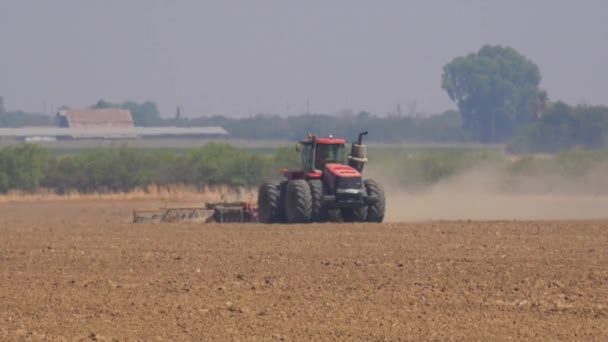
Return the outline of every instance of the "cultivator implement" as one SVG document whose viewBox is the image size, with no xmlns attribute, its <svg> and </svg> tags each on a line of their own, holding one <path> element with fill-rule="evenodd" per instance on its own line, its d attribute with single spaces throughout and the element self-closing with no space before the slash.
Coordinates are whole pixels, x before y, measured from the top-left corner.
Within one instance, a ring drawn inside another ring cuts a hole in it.
<svg viewBox="0 0 608 342">
<path fill-rule="evenodd" d="M 205 203 L 204 207 L 169 207 L 154 209 L 133 210 L 133 223 L 154 222 L 179 222 L 186 221 L 191 222 L 214 223 L 245 222 L 257 222 L 257 208 L 254 204 L 246 202 L 214 202 L 210 203 Z"/>
</svg>

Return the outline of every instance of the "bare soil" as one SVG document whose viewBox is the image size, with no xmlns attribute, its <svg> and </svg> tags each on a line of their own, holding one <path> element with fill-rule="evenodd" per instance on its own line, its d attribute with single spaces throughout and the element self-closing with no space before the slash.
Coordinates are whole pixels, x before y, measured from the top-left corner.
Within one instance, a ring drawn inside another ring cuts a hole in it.
<svg viewBox="0 0 608 342">
<path fill-rule="evenodd" d="M 130 209 L 153 204 L 133 201 L 82 200 L 0 204 L 0 340 L 284 340 L 289 341 L 354 340 L 377 341 L 412 340 L 608 340 L 608 220 L 551 221 L 431 221 L 410 223 L 272 226 L 251 224 L 130 224 Z"/>
</svg>

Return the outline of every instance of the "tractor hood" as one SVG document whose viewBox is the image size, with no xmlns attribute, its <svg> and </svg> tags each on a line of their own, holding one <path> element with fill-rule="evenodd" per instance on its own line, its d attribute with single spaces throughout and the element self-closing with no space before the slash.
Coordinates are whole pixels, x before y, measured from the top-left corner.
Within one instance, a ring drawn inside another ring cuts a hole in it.
<svg viewBox="0 0 608 342">
<path fill-rule="evenodd" d="M 357 177 L 361 177 L 361 175 L 357 170 L 350 166 L 342 164 L 334 163 L 329 163 L 325 165 L 327 172 L 328 172 L 338 177 L 345 178 Z"/>
</svg>

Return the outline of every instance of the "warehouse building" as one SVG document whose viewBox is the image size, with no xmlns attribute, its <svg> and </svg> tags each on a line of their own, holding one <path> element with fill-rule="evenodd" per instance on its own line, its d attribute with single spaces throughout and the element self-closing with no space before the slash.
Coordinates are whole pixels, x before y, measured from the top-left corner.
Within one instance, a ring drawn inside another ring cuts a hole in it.
<svg viewBox="0 0 608 342">
<path fill-rule="evenodd" d="M 134 122 L 130 110 L 109 108 L 108 109 L 62 110 L 57 113 L 57 120 L 59 127 L 68 128 L 85 128 L 108 127 L 134 127 Z"/>
<path fill-rule="evenodd" d="M 223 136 L 229 133 L 221 127 L 214 126 L 208 127 L 135 127 L 130 111 L 122 109 L 87 109 L 85 110 L 62 110 L 57 113 L 56 118 L 57 126 L 47 127 L 0 128 L 0 139 L 7 140 L 19 140 L 35 142 L 62 140 L 79 140 L 83 139 L 94 140 L 154 139 L 197 139 L 201 138 L 206 139 Z"/>
</svg>

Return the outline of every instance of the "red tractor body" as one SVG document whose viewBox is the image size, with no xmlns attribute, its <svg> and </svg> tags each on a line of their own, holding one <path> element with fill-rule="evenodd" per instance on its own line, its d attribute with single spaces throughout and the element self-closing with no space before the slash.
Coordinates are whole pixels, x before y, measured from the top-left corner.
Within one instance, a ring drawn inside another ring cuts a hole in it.
<svg viewBox="0 0 608 342">
<path fill-rule="evenodd" d="M 260 223 L 282 223 L 333 222 L 380 222 L 384 219 L 385 203 L 384 192 L 380 185 L 372 180 L 362 180 L 363 165 L 368 161 L 365 157 L 365 147 L 362 143 L 362 136 L 368 132 L 362 132 L 357 142 L 352 144 L 351 153 L 346 155 L 345 139 L 320 138 L 310 135 L 307 140 L 301 141 L 298 146 L 302 157 L 302 170 L 287 170 L 283 173 L 286 179 L 279 183 L 263 183 L 258 193 L 258 210 Z"/>
</svg>

